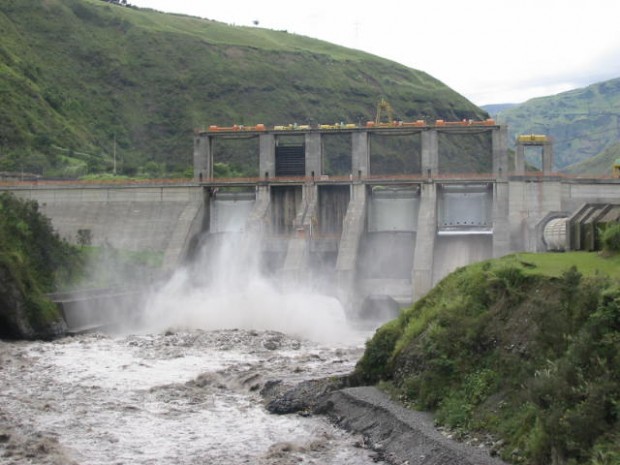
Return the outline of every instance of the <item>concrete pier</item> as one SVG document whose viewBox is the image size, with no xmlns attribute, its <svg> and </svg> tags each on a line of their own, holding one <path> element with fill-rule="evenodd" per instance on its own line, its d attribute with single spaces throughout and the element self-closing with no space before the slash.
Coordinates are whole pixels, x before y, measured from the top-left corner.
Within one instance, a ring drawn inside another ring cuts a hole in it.
<svg viewBox="0 0 620 465">
<path fill-rule="evenodd" d="M 435 239 L 437 232 L 437 226 L 436 215 L 437 209 L 436 204 L 437 194 L 436 190 L 437 186 L 435 183 L 427 183 L 422 185 L 420 206 L 418 220 L 418 227 L 414 257 L 414 262 L 412 265 L 412 300 L 417 300 L 429 291 L 433 285 L 433 270 Z"/>
<path fill-rule="evenodd" d="M 338 250 L 336 269 L 337 283 L 341 301 L 349 307 L 360 303 L 356 296 L 356 289 L 355 285 L 357 274 L 357 259 L 359 255 L 360 242 L 365 230 L 367 197 L 366 188 L 363 184 L 353 184 L 351 198 L 343 226 L 342 236 Z"/>
</svg>

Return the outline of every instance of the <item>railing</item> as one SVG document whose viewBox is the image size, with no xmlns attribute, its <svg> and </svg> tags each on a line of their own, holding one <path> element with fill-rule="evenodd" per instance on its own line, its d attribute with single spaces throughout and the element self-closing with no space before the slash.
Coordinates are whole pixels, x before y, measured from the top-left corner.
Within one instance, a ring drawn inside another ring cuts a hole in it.
<svg viewBox="0 0 620 465">
<path fill-rule="evenodd" d="M 121 187 L 132 186 L 160 186 L 183 185 L 196 185 L 198 183 L 192 179 L 186 178 L 160 178 L 156 179 L 123 179 L 89 180 L 48 180 L 44 179 L 26 180 L 0 180 L 0 187 L 60 187 L 83 186 L 104 187 L 109 186 L 113 187 L 117 186 Z"/>
<path fill-rule="evenodd" d="M 215 186 L 247 186 L 265 184 L 344 184 L 354 182 L 370 183 L 389 182 L 413 182 L 457 180 L 470 181 L 492 181 L 503 177 L 492 173 L 449 173 L 429 174 L 415 173 L 411 174 L 352 175 L 338 175 L 267 177 L 204 178 L 200 180 L 181 178 L 160 179 L 118 180 L 56 180 L 0 181 L 0 188 L 43 188 L 84 187 L 102 188 L 109 187 L 161 187 L 210 185 Z M 529 171 L 524 173 L 506 172 L 505 177 L 512 179 L 534 179 L 589 180 L 616 181 L 620 183 L 620 178 L 610 175 L 599 175 L 554 173 L 544 173 L 537 171 Z"/>
</svg>

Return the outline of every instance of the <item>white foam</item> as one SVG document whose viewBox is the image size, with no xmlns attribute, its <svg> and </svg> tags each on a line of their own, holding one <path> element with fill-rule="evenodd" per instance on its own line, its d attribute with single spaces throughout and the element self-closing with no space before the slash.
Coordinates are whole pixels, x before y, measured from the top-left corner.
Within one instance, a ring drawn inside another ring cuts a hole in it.
<svg viewBox="0 0 620 465">
<path fill-rule="evenodd" d="M 303 283 L 296 283 L 294 290 L 281 289 L 261 273 L 258 266 L 260 249 L 258 239 L 246 236 L 231 235 L 224 239 L 214 251 L 203 250 L 197 262 L 190 267 L 179 269 L 163 287 L 155 292 L 149 300 L 145 311 L 147 326 L 153 330 L 163 330 L 170 327 L 211 330 L 226 329 L 235 329 L 273 330 L 323 343 L 351 343 L 361 336 L 350 328 L 343 307 L 337 299 L 329 296 L 317 294 L 303 288 Z"/>
</svg>

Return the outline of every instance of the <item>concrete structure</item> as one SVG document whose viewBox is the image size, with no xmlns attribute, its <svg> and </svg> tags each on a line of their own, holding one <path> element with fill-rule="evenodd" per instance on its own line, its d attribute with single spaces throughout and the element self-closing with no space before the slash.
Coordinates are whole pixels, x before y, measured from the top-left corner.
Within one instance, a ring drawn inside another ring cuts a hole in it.
<svg viewBox="0 0 620 465">
<path fill-rule="evenodd" d="M 204 189 L 197 185 L 103 185 L 29 184 L 22 183 L 9 189 L 18 197 L 37 201 L 41 212 L 51 219 L 53 226 L 60 236 L 73 243 L 86 240 L 93 246 L 111 245 L 116 248 L 134 251 L 164 252 L 164 266 L 169 269 L 178 265 L 188 247 L 192 236 L 202 231 L 204 219 Z"/>
<path fill-rule="evenodd" d="M 194 145 L 195 166 L 203 170 L 196 172 L 195 180 L 209 188 L 221 190 L 231 185 L 243 185 L 244 181 L 212 179 L 210 170 L 214 163 L 214 147 L 223 145 L 227 139 L 254 137 L 258 139 L 258 184 L 266 183 L 270 192 L 270 228 L 268 235 L 279 237 L 277 243 L 267 240 L 264 248 L 269 262 L 286 279 L 320 280 L 337 284 L 336 289 L 326 289 L 350 305 L 359 305 L 364 298 L 384 294 L 404 304 L 424 294 L 442 277 L 456 266 L 467 264 L 473 258 L 461 253 L 458 261 L 453 263 L 445 258 L 435 265 L 436 249 L 449 242 L 453 249 L 472 237 L 483 236 L 482 250 L 475 258 L 487 258 L 505 253 L 509 248 L 507 170 L 506 129 L 493 123 L 475 124 L 459 122 L 431 125 L 367 127 L 344 125 L 313 129 L 278 128 L 273 130 L 245 128 L 217 128 L 196 135 Z M 489 149 L 479 156 L 487 158 L 491 174 L 453 177 L 440 170 L 440 134 L 459 135 L 486 133 Z M 373 172 L 372 138 L 378 135 L 408 138 L 418 141 L 419 170 L 406 176 L 383 175 Z M 326 158 L 324 140 L 333 135 L 349 137 L 351 172 L 338 176 L 326 175 L 324 168 Z M 278 151 L 280 139 L 298 137 L 300 153 Z M 303 154 L 303 163 L 295 165 L 292 159 Z M 297 166 L 282 176 L 282 166 Z M 436 242 L 438 235 L 451 236 Z"/>
<path fill-rule="evenodd" d="M 207 238 L 230 233 L 260 233 L 263 267 L 283 285 L 302 281 L 340 298 L 350 308 L 359 308 L 366 298 L 386 297 L 404 305 L 421 297 L 449 272 L 462 265 L 516 251 L 544 250 L 543 231 L 548 221 L 575 213 L 584 203 L 620 203 L 620 179 L 581 179 L 561 177 L 548 172 L 533 174 L 525 173 L 517 156 L 517 172 L 509 172 L 505 128 L 494 124 L 472 125 L 464 124 L 361 128 L 350 125 L 318 129 L 222 129 L 196 134 L 194 144 L 195 181 L 184 185 L 130 186 L 71 186 L 21 185 L 11 188 L 17 195 L 37 200 L 62 236 L 75 241 L 79 230 L 89 230 L 94 244 L 109 243 L 119 248 L 159 250 L 165 253 L 168 268 L 179 264 L 195 236 L 206 233 Z M 481 157 L 487 157 L 490 173 L 479 174 L 441 172 L 442 136 L 458 137 L 472 133 L 488 139 Z M 378 135 L 396 136 L 417 141 L 418 171 L 405 175 L 389 175 L 373 172 L 373 140 Z M 235 138 L 254 138 L 257 142 L 256 179 L 218 179 L 212 177 L 216 148 Z M 335 134 L 348 142 L 350 172 L 336 176 L 327 174 L 326 139 Z M 298 144 L 281 143 L 295 135 Z"/>
<path fill-rule="evenodd" d="M 541 161 L 540 166 L 543 175 L 547 175 L 553 172 L 553 165 L 554 161 L 553 156 L 553 148 L 551 139 L 545 135 L 533 135 L 522 135 L 518 136 L 516 142 L 515 165 L 515 174 L 525 175 L 525 149 L 528 147 L 535 147 L 541 149 Z"/>
</svg>

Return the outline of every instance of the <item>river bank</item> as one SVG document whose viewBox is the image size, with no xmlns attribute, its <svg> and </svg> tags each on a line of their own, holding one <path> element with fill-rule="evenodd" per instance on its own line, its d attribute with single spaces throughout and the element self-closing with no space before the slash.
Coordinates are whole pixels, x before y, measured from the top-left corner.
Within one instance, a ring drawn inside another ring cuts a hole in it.
<svg viewBox="0 0 620 465">
<path fill-rule="evenodd" d="M 326 416 L 338 427 L 353 434 L 363 435 L 363 445 L 377 452 L 377 458 L 393 465 L 505 465 L 505 463 L 491 456 L 491 450 L 485 444 L 474 441 L 475 445 L 455 441 L 449 435 L 436 428 L 431 414 L 408 409 L 393 401 L 383 392 L 372 386 L 348 387 L 349 378 L 345 376 L 305 381 L 289 389 L 275 393 L 275 386 L 263 393 L 266 398 L 267 409 L 273 414 L 289 414 L 296 413 L 304 415 L 316 414 Z"/>
</svg>

